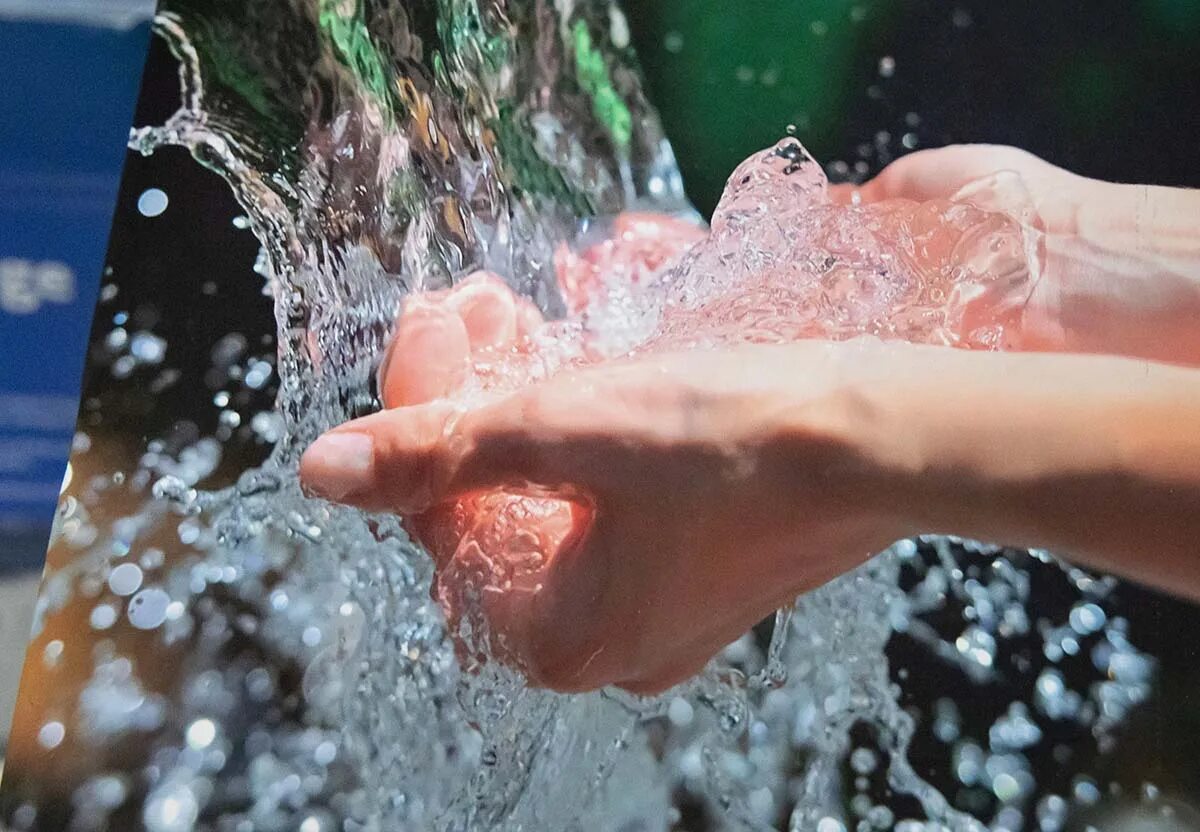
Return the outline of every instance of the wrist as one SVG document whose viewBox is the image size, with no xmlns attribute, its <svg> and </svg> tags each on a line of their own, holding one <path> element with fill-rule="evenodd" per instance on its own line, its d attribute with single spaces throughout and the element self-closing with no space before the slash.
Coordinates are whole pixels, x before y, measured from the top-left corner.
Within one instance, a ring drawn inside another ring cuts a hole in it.
<svg viewBox="0 0 1200 832">
<path fill-rule="evenodd" d="M 904 453 L 893 452 L 893 458 L 907 459 L 902 487 L 894 490 L 904 520 L 920 533 L 944 533 L 1009 545 L 1047 548 L 1110 571 L 1128 571 L 1124 558 L 1155 533 L 1155 514 L 1170 504 L 1191 505 L 1200 458 L 1200 443 L 1190 426 L 1200 405 L 1200 385 L 1194 371 L 1103 356 L 947 352 L 925 383 L 899 402 L 895 420 L 904 427 L 893 441 Z"/>
</svg>

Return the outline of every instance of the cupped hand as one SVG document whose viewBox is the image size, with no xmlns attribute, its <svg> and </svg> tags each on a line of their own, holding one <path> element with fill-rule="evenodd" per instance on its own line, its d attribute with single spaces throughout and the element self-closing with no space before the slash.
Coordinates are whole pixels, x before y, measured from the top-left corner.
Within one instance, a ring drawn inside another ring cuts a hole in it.
<svg viewBox="0 0 1200 832">
<path fill-rule="evenodd" d="M 875 178 L 861 185 L 839 184 L 830 187 L 830 195 L 836 202 L 873 204 L 895 199 L 925 202 L 966 196 L 980 202 L 980 207 L 1011 211 L 1023 206 L 1033 209 L 1035 222 L 1042 231 L 1065 232 L 1070 230 L 1080 201 L 1093 182 L 1056 166 L 1020 149 L 1001 145 L 971 144 L 924 150 L 903 156 L 889 165 Z"/>
<path fill-rule="evenodd" d="M 831 198 L 843 204 L 856 203 L 885 210 L 894 201 L 968 201 L 981 208 L 1006 213 L 1022 221 L 1038 235 L 1035 254 L 1040 276 L 1025 302 L 1011 347 L 1029 351 L 1102 353 L 1200 366 L 1200 332 L 1194 324 L 1200 311 L 1200 190 L 1116 184 L 1078 176 L 1017 148 L 978 144 L 925 150 L 899 158 L 872 180 L 860 186 L 844 184 L 830 187 Z"/>
<path fill-rule="evenodd" d="M 532 675 L 501 608 L 513 594 L 513 583 L 527 582 L 544 567 L 549 557 L 586 529 L 588 517 L 580 505 L 568 501 L 489 489 L 463 494 L 422 511 L 408 512 L 405 525 L 435 558 L 437 570 L 432 593 L 459 634 L 472 630 L 475 636 L 455 641 L 460 657 L 468 665 L 494 656 L 521 665 Z M 512 294 L 499 277 L 479 271 L 448 291 L 430 292 L 408 299 L 379 372 L 379 388 L 386 408 L 408 408 L 453 395 L 492 365 L 507 365 L 507 384 L 521 383 L 519 355 L 536 351 L 530 338 L 545 324 L 533 304 Z M 636 282 L 655 272 L 704 233 L 693 224 L 658 215 L 627 213 L 616 218 L 609 237 L 575 255 L 563 250 L 556 258 L 559 286 L 570 307 L 581 310 L 615 279 Z M 361 471 L 353 463 L 359 457 L 344 436 L 326 440 L 339 464 L 330 468 L 307 454 L 302 471 L 309 482 L 317 471 L 322 493 L 334 499 L 352 487 Z M 542 673 L 549 684 L 571 660 L 568 656 Z"/>
<path fill-rule="evenodd" d="M 640 693 L 658 692 L 697 673 L 712 655 L 774 609 L 845 571 L 911 530 L 889 511 L 891 469 L 866 440 L 877 432 L 873 407 L 856 394 L 851 378 L 878 364 L 879 344 L 811 342 L 777 346 L 746 345 L 698 353 L 648 355 L 566 373 L 465 411 L 449 401 L 403 406 L 343 425 L 316 442 L 304 457 L 301 474 L 310 490 L 365 509 L 405 514 L 439 559 L 441 592 L 452 597 L 452 614 L 468 615 L 462 605 L 481 604 L 486 625 L 501 636 L 489 645 L 523 670 L 534 683 L 562 690 L 586 690 L 612 683 Z M 506 510 L 520 513 L 523 547 L 490 537 Z"/>
</svg>

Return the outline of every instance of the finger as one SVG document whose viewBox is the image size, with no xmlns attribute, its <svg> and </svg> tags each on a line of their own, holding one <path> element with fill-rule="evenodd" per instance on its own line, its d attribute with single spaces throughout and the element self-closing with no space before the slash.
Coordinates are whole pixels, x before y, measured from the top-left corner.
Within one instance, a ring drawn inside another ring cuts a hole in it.
<svg viewBox="0 0 1200 832">
<path fill-rule="evenodd" d="M 851 183 L 844 183 L 840 184 L 833 184 L 828 186 L 828 192 L 831 202 L 838 205 L 848 205 L 855 204 L 855 195 L 859 190 L 861 186 Z"/>
<path fill-rule="evenodd" d="M 920 202 L 950 198 L 966 183 L 1007 169 L 1023 174 L 1047 166 L 1033 155 L 1012 148 L 992 145 L 955 145 L 946 147 L 924 150 L 905 155 L 890 164 L 876 177 L 857 189 L 862 202 L 869 203 L 898 198 L 908 199 Z"/>
<path fill-rule="evenodd" d="M 629 236 L 636 238 L 649 238 L 666 240 L 676 244 L 682 248 L 703 238 L 707 232 L 701 227 L 692 222 L 663 214 L 638 211 L 625 211 L 618 215 L 614 224 L 614 237 L 619 238 Z"/>
<path fill-rule="evenodd" d="M 379 374 L 379 384 L 385 406 L 391 408 L 424 403 L 450 394 L 463 384 L 469 374 L 470 342 L 469 335 L 461 317 L 443 304 L 430 303 L 422 299 L 411 298 L 399 321 Z"/>
<path fill-rule="evenodd" d="M 465 326 L 471 349 L 475 351 L 486 349 L 504 349 L 512 345 L 518 337 L 518 315 L 516 299 L 512 291 L 496 276 L 488 272 L 478 271 L 457 285 L 446 297 L 446 305 L 460 316 Z"/>
<path fill-rule="evenodd" d="M 577 506 L 577 511 L 592 516 L 579 518 L 572 533 L 554 553 L 545 569 L 506 592 L 489 593 L 485 601 L 490 627 L 503 635 L 504 652 L 500 657 L 517 665 L 532 685 L 562 692 L 585 692 L 613 682 L 622 668 L 627 634 L 623 630 L 612 592 L 616 563 L 607 529 L 586 509 Z"/>
<path fill-rule="evenodd" d="M 578 395 L 564 395 L 562 390 L 545 385 L 520 391 L 491 404 L 466 412 L 446 402 L 380 412 L 338 427 L 312 444 L 301 459 L 300 476 L 305 488 L 319 496 L 373 510 L 390 510 L 409 515 L 474 490 L 493 487 L 518 492 L 541 488 L 567 496 L 578 488 L 588 493 L 607 486 L 611 465 L 625 446 L 600 407 L 581 407 Z"/>
<path fill-rule="evenodd" d="M 829 186 L 829 194 L 834 204 L 869 204 L 891 199 L 908 199 L 920 202 L 947 197 L 958 189 L 959 169 L 964 160 L 960 147 L 950 147 L 925 150 L 903 156 L 890 164 L 873 179 L 858 185 L 846 183 Z"/>
<path fill-rule="evenodd" d="M 419 544 L 431 555 L 437 567 L 441 568 L 455 551 L 465 532 L 464 511 L 469 509 L 460 501 L 440 505 L 406 519 L 405 527 Z"/>
<path fill-rule="evenodd" d="M 502 279 L 493 272 L 481 270 L 474 273 L 459 284 L 465 291 L 479 284 L 489 285 L 507 294 L 508 299 L 512 301 L 516 332 L 515 339 L 518 341 L 527 337 L 536 331 L 545 323 L 545 319 L 538 307 L 531 300 L 512 291 Z M 476 341 L 484 340 L 480 334 L 473 334 L 471 322 L 467 322 L 469 333 L 474 347 Z M 451 291 L 451 295 L 457 294 L 458 288 Z"/>
<path fill-rule="evenodd" d="M 518 339 L 525 339 L 537 332 L 545 324 L 545 319 L 538 307 L 531 301 L 523 297 L 518 297 L 516 301 L 517 305 L 517 317 Z"/>
</svg>

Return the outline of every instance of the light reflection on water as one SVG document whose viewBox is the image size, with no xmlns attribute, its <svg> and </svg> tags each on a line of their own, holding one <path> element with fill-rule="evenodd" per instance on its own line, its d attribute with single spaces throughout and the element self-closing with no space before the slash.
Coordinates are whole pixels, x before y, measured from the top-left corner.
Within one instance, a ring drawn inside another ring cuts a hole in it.
<svg viewBox="0 0 1200 832">
<path fill-rule="evenodd" d="M 930 820 L 955 828 L 980 828 L 915 776 L 904 754 L 912 729 L 882 651 L 895 630 L 925 645 L 977 685 L 1015 677 L 1037 691 L 969 731 L 947 697 L 933 729 L 962 786 L 974 789 L 981 821 L 1003 824 L 1032 804 L 1044 828 L 1052 828 L 1063 802 L 1091 800 L 1086 779 L 1072 796 L 1040 795 L 1031 758 L 1044 724 L 1098 727 L 1099 741 L 1148 690 L 1150 668 L 1109 603 L 1112 583 L 1059 565 L 1051 558 L 944 540 L 913 541 L 800 601 L 772 641 L 750 635 L 731 646 L 704 680 L 658 702 L 641 702 L 612 693 L 563 698 L 532 690 L 494 664 L 475 676 L 460 676 L 440 610 L 429 598 L 430 566 L 393 518 L 370 518 L 303 499 L 294 483 L 295 456 L 318 431 L 374 407 L 373 364 L 405 292 L 442 286 L 480 265 L 493 269 L 551 314 L 562 312 L 551 263 L 554 244 L 573 235 L 576 214 L 647 205 L 684 210 L 677 172 L 654 115 L 614 44 L 614 18 L 606 11 L 542 20 L 467 2 L 446 2 L 440 19 L 441 69 L 418 47 L 431 22 L 396 5 L 364 17 L 349 6 L 264 4 L 254 12 L 171 3 L 160 27 L 184 63 L 184 108 L 162 128 L 136 131 L 131 144 L 143 152 L 181 143 L 230 182 L 264 248 L 260 267 L 276 305 L 278 356 L 233 332 L 212 353 L 213 406 L 220 412 L 213 436 L 151 437 L 131 471 L 98 467 L 79 476 L 60 512 L 55 545 L 68 553 L 46 581 L 41 612 L 46 677 L 87 679 L 77 702 L 38 725 L 37 742 L 50 751 L 68 739 L 103 749 L 130 740 L 142 747 L 122 767 L 90 754 L 72 799 L 78 815 L 99 819 L 127 804 L 155 832 L 193 829 L 202 816 L 214 828 L 345 829 L 665 829 L 690 802 L 734 826 L 758 828 L 790 813 L 796 829 L 918 828 L 887 805 L 886 789 L 917 796 Z M 744 316 L 726 281 L 767 292 L 784 285 L 756 262 L 780 243 L 755 237 L 749 220 L 762 205 L 761 192 L 728 206 L 725 245 L 743 243 L 757 264 L 734 276 L 704 265 L 718 251 L 697 249 L 674 292 L 684 305 L 716 297 Z M 170 334 L 114 320 L 97 363 L 117 381 L 168 385 Z M 248 427 L 276 451 L 224 491 L 201 487 L 222 465 L 224 444 Z M 817 207 L 790 241 L 799 273 L 823 260 L 841 220 Z M 1058 581 L 1077 599 L 1044 627 L 1033 616 L 1034 581 Z M 736 320 L 782 339 L 812 333 L 801 292 L 791 316 Z M 267 48 L 254 60 L 236 50 L 264 44 L 262 26 L 293 34 L 297 67 Z M 660 338 L 692 344 L 704 327 L 685 318 L 669 323 Z M 266 104 L 235 71 L 240 65 L 272 83 Z M 268 382 L 278 385 L 278 410 L 247 408 Z M 598 310 L 590 322 L 626 337 L 627 319 Z M 1075 658 L 1095 665 L 1082 683 L 1053 669 Z M 929 318 L 913 319 L 898 334 L 924 339 Z M 28 806 L 18 805 L 9 822 L 30 829 Z M 1000 334 L 988 330 L 978 346 L 995 346 Z M 113 637 L 82 639 L 85 626 Z"/>
</svg>

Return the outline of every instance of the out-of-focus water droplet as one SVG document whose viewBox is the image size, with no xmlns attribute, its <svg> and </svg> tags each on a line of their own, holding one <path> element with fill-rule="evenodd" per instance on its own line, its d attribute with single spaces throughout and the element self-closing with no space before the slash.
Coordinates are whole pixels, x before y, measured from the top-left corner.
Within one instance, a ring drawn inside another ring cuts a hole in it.
<svg viewBox="0 0 1200 832">
<path fill-rule="evenodd" d="M 850 764 L 853 771 L 861 775 L 869 774 L 875 770 L 878 761 L 875 754 L 871 749 L 865 748 L 858 748 L 853 751 L 850 757 Z"/>
<path fill-rule="evenodd" d="M 672 723 L 678 726 L 685 726 L 690 724 L 694 716 L 694 712 L 690 703 L 685 699 L 681 697 L 676 697 L 671 702 L 668 708 L 668 717 Z"/>
<path fill-rule="evenodd" d="M 149 332 L 137 332 L 129 342 L 130 355 L 140 363 L 153 365 L 161 363 L 165 356 L 167 347 L 166 340 Z"/>
<path fill-rule="evenodd" d="M 53 668 L 57 666 L 62 656 L 64 649 L 64 642 L 58 639 L 54 639 L 47 643 L 43 651 L 43 662 L 49 668 Z"/>
<path fill-rule="evenodd" d="M 152 791 L 148 798 L 143 811 L 143 821 L 148 832 L 192 832 L 199 815 L 199 806 L 193 791 L 185 784 L 169 783 Z"/>
<path fill-rule="evenodd" d="M 109 576 L 108 583 L 110 590 L 117 596 L 130 596 L 140 588 L 143 578 L 142 569 L 136 564 L 127 562 L 115 566 Z"/>
<path fill-rule="evenodd" d="M 168 196 L 164 191 L 158 188 L 150 188 L 143 192 L 138 199 L 137 205 L 139 213 L 147 217 L 156 217 L 164 213 L 168 206 Z"/>
<path fill-rule="evenodd" d="M 324 741 L 314 750 L 314 759 L 319 765 L 326 766 L 333 762 L 336 757 L 337 751 L 335 744 L 329 741 Z"/>
<path fill-rule="evenodd" d="M 118 614 L 116 609 L 110 604 L 99 604 L 91 612 L 89 618 L 89 622 L 92 628 L 96 630 L 106 630 L 112 627 L 116 621 Z"/>
<path fill-rule="evenodd" d="M 128 605 L 127 616 L 134 627 L 145 630 L 154 629 L 160 626 L 166 619 L 168 606 L 171 602 L 170 596 L 162 589 L 154 587 L 142 590 L 132 597 Z"/>
<path fill-rule="evenodd" d="M 1106 621 L 1105 613 L 1099 606 L 1093 603 L 1087 603 L 1073 607 L 1069 616 L 1070 626 L 1081 635 L 1089 635 L 1097 632 L 1102 629 Z"/>
<path fill-rule="evenodd" d="M 1035 814 L 1039 827 L 1040 832 L 1061 832 L 1065 824 L 1069 807 L 1067 800 L 1056 794 L 1051 794 L 1043 797 L 1038 803 L 1035 809 Z"/>
<path fill-rule="evenodd" d="M 65 727 L 62 722 L 56 721 L 51 721 L 42 725 L 38 732 L 37 738 L 39 745 L 48 750 L 52 750 L 58 747 L 63 741 L 65 737 Z"/>
<path fill-rule="evenodd" d="M 185 740 L 190 748 L 201 750 L 209 747 L 216 738 L 216 725 L 211 719 L 204 718 L 193 721 L 188 727 L 185 734 Z"/>
</svg>

